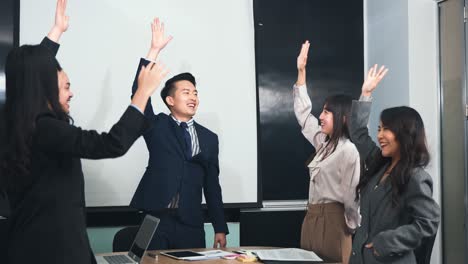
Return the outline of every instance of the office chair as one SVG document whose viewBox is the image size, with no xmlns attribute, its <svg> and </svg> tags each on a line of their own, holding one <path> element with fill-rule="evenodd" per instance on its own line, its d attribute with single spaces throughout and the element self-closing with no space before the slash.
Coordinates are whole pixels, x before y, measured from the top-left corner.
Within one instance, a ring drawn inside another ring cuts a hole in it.
<svg viewBox="0 0 468 264">
<path fill-rule="evenodd" d="M 414 253 L 416 258 L 417 264 L 430 264 L 431 255 L 436 236 L 435 234 L 434 236 L 428 237 L 423 239 L 420 246 L 414 250 Z"/>
<path fill-rule="evenodd" d="M 113 244 L 113 252 L 124 252 L 129 251 L 130 247 L 131 247 L 139 228 L 139 226 L 130 226 L 124 228 L 120 230 L 114 235 Z"/>
</svg>

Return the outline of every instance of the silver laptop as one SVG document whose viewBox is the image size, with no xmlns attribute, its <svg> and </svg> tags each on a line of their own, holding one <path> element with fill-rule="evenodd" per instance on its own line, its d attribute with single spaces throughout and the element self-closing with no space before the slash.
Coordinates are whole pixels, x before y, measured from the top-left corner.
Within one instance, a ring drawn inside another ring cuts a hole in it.
<svg viewBox="0 0 468 264">
<path fill-rule="evenodd" d="M 102 264 L 132 264 L 139 263 L 143 257 L 150 243 L 160 221 L 161 220 L 150 215 L 146 215 L 138 231 L 131 247 L 127 254 L 120 254 L 108 256 L 96 256 L 97 263 Z"/>
</svg>

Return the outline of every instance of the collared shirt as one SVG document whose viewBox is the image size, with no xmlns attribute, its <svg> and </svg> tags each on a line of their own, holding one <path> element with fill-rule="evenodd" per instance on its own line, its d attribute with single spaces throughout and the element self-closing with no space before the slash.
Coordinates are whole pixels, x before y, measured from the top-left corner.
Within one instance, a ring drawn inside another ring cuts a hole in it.
<svg viewBox="0 0 468 264">
<path fill-rule="evenodd" d="M 191 145 L 192 153 L 192 157 L 200 153 L 201 150 L 200 149 L 198 138 L 194 124 L 194 120 L 192 117 L 190 120 L 186 122 L 188 127 L 187 129 L 189 133 L 191 138 L 191 142 L 192 146 Z M 172 119 L 180 126 L 181 121 L 178 120 L 171 114 Z"/>
<path fill-rule="evenodd" d="M 323 158 L 327 144 L 327 135 L 321 132 L 321 128 L 317 119 L 311 114 L 312 107 L 312 103 L 308 95 L 306 84 L 298 87 L 294 86 L 293 90 L 294 100 L 294 111 L 297 119 L 301 127 L 303 135 L 313 145 L 317 152 L 316 156 L 308 166 L 310 175 L 309 200 L 309 204 L 320 204 L 334 202 L 338 202 L 344 204 L 345 214 L 345 219 L 347 226 L 351 229 L 355 229 L 360 225 L 361 217 L 359 211 L 359 203 L 355 200 L 356 196 L 356 187 L 359 182 L 360 174 L 360 160 L 358 151 L 352 142 L 346 138 L 341 138 L 334 152 Z"/>
</svg>

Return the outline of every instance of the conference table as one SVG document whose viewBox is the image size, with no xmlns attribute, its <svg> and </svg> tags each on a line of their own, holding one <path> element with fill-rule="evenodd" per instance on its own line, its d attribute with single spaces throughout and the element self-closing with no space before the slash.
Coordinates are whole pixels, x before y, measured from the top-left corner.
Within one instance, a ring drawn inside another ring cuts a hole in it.
<svg viewBox="0 0 468 264">
<path fill-rule="evenodd" d="M 145 254 L 140 264 L 179 264 L 183 263 L 204 264 L 236 264 L 245 263 L 237 260 L 215 259 L 195 261 L 186 261 L 174 259 L 160 254 L 160 250 L 156 250 L 154 251 L 147 251 L 147 253 L 152 253 L 157 257 L 151 257 L 147 254 Z M 241 249 L 245 250 L 266 249 L 272 249 L 272 247 L 242 247 L 238 248 L 221 248 L 221 250 L 228 251 L 233 251 Z M 201 251 L 212 250 L 208 248 L 203 248 L 201 249 L 186 249 L 188 250 L 196 251 Z M 307 262 L 310 263 L 318 263 L 337 264 L 341 264 L 334 262 Z M 119 254 L 117 253 L 111 253 L 107 254 L 97 254 L 102 256 L 107 255 Z M 257 260 L 257 262 L 244 262 L 247 263 L 264 263 Z M 172 250 L 162 250 L 162 251 L 167 252 Z M 270 263 L 280 263 L 280 262 L 267 262 Z M 174 251 L 180 251 L 178 250 L 173 250 Z M 282 264 L 286 262 L 281 262 Z M 301 263 L 300 261 L 296 263 Z"/>
</svg>

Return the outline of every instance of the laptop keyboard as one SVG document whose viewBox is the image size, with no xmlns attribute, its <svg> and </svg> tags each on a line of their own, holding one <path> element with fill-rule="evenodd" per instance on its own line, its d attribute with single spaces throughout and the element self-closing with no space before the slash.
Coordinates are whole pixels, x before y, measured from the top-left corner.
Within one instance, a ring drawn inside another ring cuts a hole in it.
<svg viewBox="0 0 468 264">
<path fill-rule="evenodd" d="M 125 255 L 114 255 L 110 256 L 104 256 L 104 258 L 108 263 L 113 264 L 121 264 L 134 263 Z"/>
</svg>

